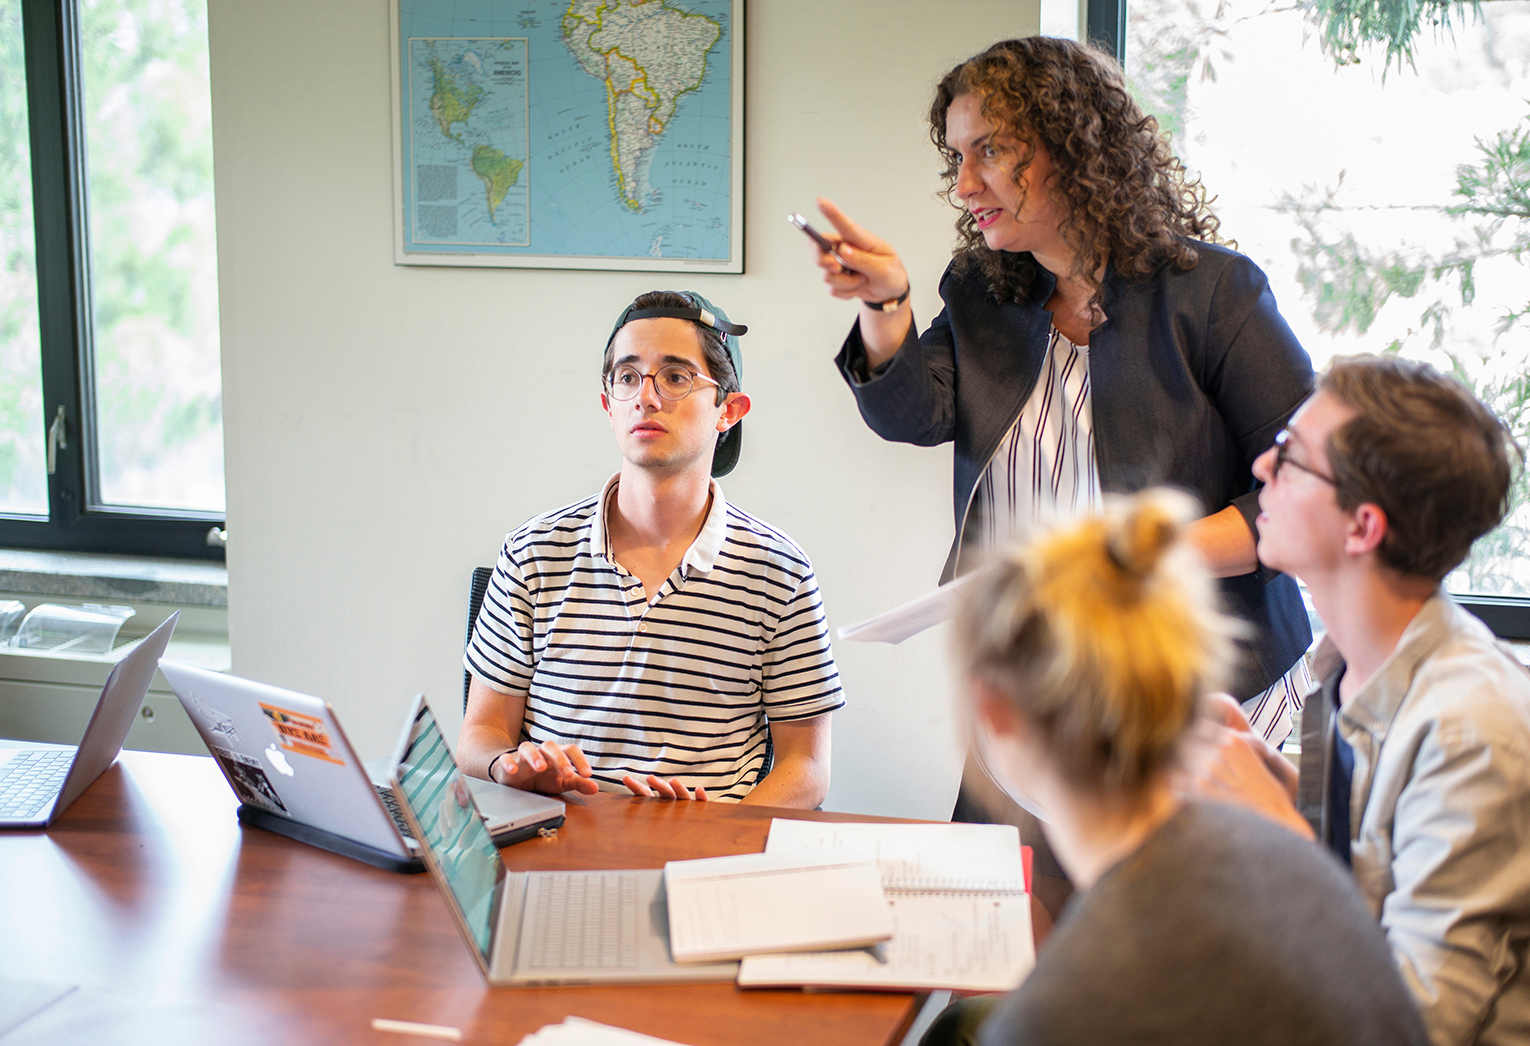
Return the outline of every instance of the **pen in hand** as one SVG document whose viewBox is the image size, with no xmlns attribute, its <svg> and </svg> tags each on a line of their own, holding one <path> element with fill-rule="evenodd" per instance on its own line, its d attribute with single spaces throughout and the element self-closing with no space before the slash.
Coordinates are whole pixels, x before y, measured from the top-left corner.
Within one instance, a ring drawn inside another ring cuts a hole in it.
<svg viewBox="0 0 1530 1046">
<path fill-rule="evenodd" d="M 787 215 L 788 222 L 798 228 L 814 242 L 823 253 L 829 255 L 840 265 L 842 270 L 847 273 L 856 271 L 847 265 L 837 252 L 837 245 L 819 232 L 799 212 Z"/>
</svg>

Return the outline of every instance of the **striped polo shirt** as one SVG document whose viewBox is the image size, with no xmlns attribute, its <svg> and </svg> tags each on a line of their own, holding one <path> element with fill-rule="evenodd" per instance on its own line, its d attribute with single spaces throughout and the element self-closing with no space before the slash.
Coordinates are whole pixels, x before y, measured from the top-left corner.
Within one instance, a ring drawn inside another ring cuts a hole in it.
<svg viewBox="0 0 1530 1046">
<path fill-rule="evenodd" d="M 527 522 L 506 538 L 463 661 L 467 671 L 498 692 L 527 694 L 521 740 L 578 743 L 603 789 L 619 790 L 623 775 L 677 777 L 727 801 L 740 799 L 758 783 L 764 769 L 770 722 L 806 720 L 840 708 L 843 698 L 817 582 L 805 553 L 788 537 L 726 502 L 718 483 L 711 481 L 712 504 L 704 526 L 678 567 L 648 602 L 640 580 L 617 563 L 610 549 L 604 508 L 618 485 L 619 474 L 598 495 Z"/>
</svg>

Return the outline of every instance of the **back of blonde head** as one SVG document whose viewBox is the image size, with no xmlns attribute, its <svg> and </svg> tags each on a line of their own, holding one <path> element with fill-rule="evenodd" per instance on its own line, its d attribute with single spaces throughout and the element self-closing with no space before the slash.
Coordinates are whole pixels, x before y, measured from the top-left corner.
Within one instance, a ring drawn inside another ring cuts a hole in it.
<svg viewBox="0 0 1530 1046">
<path fill-rule="evenodd" d="M 1003 555 L 968 591 L 956 618 L 959 666 L 967 677 L 987 684 L 1007 699 L 1040 734 L 1065 779 L 1083 789 L 1130 795 L 1138 792 L 1168 763 L 1192 720 L 1202 695 L 1220 685 L 1230 665 L 1240 624 L 1218 610 L 1218 596 L 1202 558 L 1181 539 L 1185 523 L 1197 513 L 1191 498 L 1161 489 L 1110 501 L 1104 514 L 1057 529 Z"/>
</svg>

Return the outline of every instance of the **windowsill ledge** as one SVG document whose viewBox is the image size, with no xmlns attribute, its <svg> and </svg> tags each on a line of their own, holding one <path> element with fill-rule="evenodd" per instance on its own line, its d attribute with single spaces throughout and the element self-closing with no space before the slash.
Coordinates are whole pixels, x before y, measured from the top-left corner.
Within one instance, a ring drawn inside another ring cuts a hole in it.
<svg viewBox="0 0 1530 1046">
<path fill-rule="evenodd" d="M 223 564 L 147 557 L 75 552 L 59 552 L 0 549 L 0 592 L 63 598 L 94 599 L 227 609 L 227 568 Z"/>
</svg>

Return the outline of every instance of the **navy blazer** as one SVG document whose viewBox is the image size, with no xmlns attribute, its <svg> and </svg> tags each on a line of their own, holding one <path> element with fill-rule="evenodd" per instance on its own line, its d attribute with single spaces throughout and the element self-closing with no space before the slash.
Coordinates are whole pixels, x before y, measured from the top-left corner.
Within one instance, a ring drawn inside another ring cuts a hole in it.
<svg viewBox="0 0 1530 1046">
<path fill-rule="evenodd" d="M 1089 356 L 1095 447 L 1102 491 L 1124 494 L 1155 485 L 1177 486 L 1198 496 L 1209 515 L 1235 504 L 1256 536 L 1257 490 L 1250 468 L 1314 386 L 1310 360 L 1280 315 L 1264 274 L 1251 260 L 1227 248 L 1198 242 L 1199 263 L 1187 271 L 1170 265 L 1143 279 L 1129 281 L 1108 267 L 1101 290 L 1105 321 L 1090 334 Z M 955 575 L 961 534 L 975 486 L 1035 387 L 1045 355 L 1052 315 L 1042 307 L 1055 290 L 1055 277 L 1043 270 L 1027 302 L 996 302 L 978 274 L 956 275 L 949 266 L 939 285 L 945 306 L 925 333 L 916 338 L 915 327 L 885 369 L 869 377 L 858 321 L 836 360 L 868 425 L 885 439 L 927 446 L 953 441 L 955 537 L 941 580 Z M 1233 689 L 1237 696 L 1249 698 L 1274 684 L 1310 645 L 1311 632 L 1299 592 L 1292 578 L 1265 570 L 1220 582 L 1229 609 L 1257 629 Z"/>
</svg>

